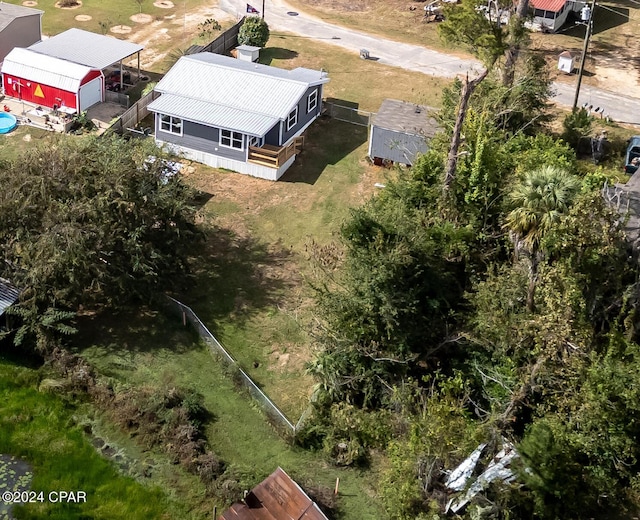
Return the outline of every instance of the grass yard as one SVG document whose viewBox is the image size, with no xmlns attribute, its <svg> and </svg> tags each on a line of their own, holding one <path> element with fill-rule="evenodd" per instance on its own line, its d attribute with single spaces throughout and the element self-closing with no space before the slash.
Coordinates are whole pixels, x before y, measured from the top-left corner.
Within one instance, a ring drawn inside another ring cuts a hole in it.
<svg viewBox="0 0 640 520">
<path fill-rule="evenodd" d="M 0 160 L 10 160 L 15 158 L 23 152 L 39 143 L 50 141 L 53 136 L 52 132 L 28 126 L 18 126 L 9 133 L 0 135 Z"/>
<path fill-rule="evenodd" d="M 335 99 L 337 103 L 344 102 L 350 103 L 363 110 L 375 112 L 384 98 L 393 98 L 438 107 L 441 103 L 441 89 L 449 84 L 450 80 L 427 75 L 362 59 L 354 52 L 349 52 L 337 46 L 308 39 L 291 34 L 274 32 L 271 36 L 266 48 L 261 53 L 260 62 L 287 69 L 291 69 L 299 66 L 327 70 L 331 81 L 324 86 L 324 97 Z"/>
<path fill-rule="evenodd" d="M 98 455 L 87 438 L 75 424 L 74 416 L 77 409 L 55 396 L 38 391 L 38 374 L 32 369 L 16 365 L 5 358 L 0 357 L 0 453 L 9 454 L 24 460 L 30 464 L 33 475 L 31 490 L 44 492 L 46 497 L 50 491 L 57 490 L 86 491 L 87 501 L 83 504 L 58 504 L 43 502 L 17 508 L 14 515 L 19 519 L 32 519 L 45 518 L 67 520 L 86 518 L 112 520 L 192 518 L 185 507 L 170 499 L 157 487 L 144 486 L 133 479 L 120 474 L 110 462 Z"/>
<path fill-rule="evenodd" d="M 290 446 L 278 436 L 252 401 L 235 387 L 229 376 L 189 329 L 183 328 L 179 320 L 167 319 L 164 315 L 149 312 L 141 316 L 120 315 L 108 318 L 80 320 L 81 334 L 76 340 L 82 345 L 81 352 L 101 372 L 123 383 L 154 387 L 162 385 L 191 387 L 204 395 L 206 408 L 215 416 L 206 429 L 211 447 L 224 461 L 232 464 L 238 473 L 245 476 L 249 485 L 255 485 L 269 474 L 279 465 L 294 477 L 311 484 L 333 488 L 336 477 L 341 477 L 341 505 L 345 519 L 362 520 L 381 518 L 381 513 L 377 508 L 373 491 L 374 472 L 365 474 L 352 470 L 342 470 L 328 465 L 317 455 Z M 192 509 L 204 514 L 212 509 L 212 503 L 204 499 L 202 485 L 175 472 L 169 487 L 176 492 L 176 498 L 188 496 Z M 131 441 L 123 440 L 122 446 L 127 447 Z"/>
</svg>

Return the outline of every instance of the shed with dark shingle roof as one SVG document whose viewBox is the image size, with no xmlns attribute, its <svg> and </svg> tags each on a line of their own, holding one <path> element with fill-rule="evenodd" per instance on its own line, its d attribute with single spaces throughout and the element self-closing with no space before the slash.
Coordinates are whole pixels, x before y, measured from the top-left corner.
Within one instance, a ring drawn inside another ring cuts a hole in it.
<svg viewBox="0 0 640 520">
<path fill-rule="evenodd" d="M 428 146 L 428 142 L 439 129 L 438 124 L 432 116 L 433 108 L 408 102 L 390 99 L 385 99 L 373 119 L 370 132 L 369 147 L 369 156 L 378 164 L 385 160 L 410 165 L 414 162 L 418 154 L 426 153 Z"/>
</svg>

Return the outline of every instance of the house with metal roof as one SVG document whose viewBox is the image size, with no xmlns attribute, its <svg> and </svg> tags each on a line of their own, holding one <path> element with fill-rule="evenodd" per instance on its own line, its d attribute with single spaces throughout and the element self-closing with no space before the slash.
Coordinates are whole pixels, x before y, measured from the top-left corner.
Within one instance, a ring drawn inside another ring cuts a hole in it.
<svg viewBox="0 0 640 520">
<path fill-rule="evenodd" d="M 0 2 L 0 63 L 14 47 L 26 47 L 35 43 L 41 40 L 41 19 L 44 12 L 40 10 L 22 6 Z"/>
<path fill-rule="evenodd" d="M 249 492 L 242 503 L 234 504 L 217 519 L 219 520 L 329 520 L 324 514 L 295 481 L 282 469 L 278 469 Z"/>
<path fill-rule="evenodd" d="M 572 11 L 579 11 L 585 4 L 585 2 L 575 2 L 572 0 L 531 0 L 530 4 L 533 9 L 533 15 L 532 26 L 539 27 L 544 31 L 549 32 L 557 32 L 564 24 Z"/>
<path fill-rule="evenodd" d="M 302 148 L 303 133 L 320 114 L 322 107 L 323 85 L 330 80 L 324 71 L 301 68 L 286 70 L 211 53 L 199 53 L 181 57 L 157 85 L 155 91 L 161 95 L 147 107 L 155 114 L 155 138 L 158 143 L 187 158 L 205 164 L 271 180 L 278 180 L 292 164 Z"/>
<path fill-rule="evenodd" d="M 375 164 L 381 165 L 386 161 L 408 165 L 412 165 L 418 155 L 424 153 L 428 150 L 428 142 L 440 128 L 431 114 L 435 109 L 425 106 L 393 99 L 385 99 L 372 121 L 370 132 L 368 154 Z"/>
</svg>

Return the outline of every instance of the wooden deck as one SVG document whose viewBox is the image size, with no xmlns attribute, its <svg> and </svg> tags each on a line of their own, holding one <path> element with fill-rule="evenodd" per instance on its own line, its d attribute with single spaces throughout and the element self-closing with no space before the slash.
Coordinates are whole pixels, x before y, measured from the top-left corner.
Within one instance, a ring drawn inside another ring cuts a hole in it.
<svg viewBox="0 0 640 520">
<path fill-rule="evenodd" d="M 290 144 L 285 147 L 279 147 L 265 144 L 261 147 L 249 147 L 248 162 L 254 163 L 273 168 L 278 168 L 293 156 L 301 152 L 304 144 L 304 136 L 298 136 Z"/>
</svg>

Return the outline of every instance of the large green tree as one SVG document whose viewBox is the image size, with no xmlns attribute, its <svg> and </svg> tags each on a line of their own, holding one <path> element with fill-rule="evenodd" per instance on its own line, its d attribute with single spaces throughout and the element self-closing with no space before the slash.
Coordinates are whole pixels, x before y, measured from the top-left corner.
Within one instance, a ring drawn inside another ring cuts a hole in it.
<svg viewBox="0 0 640 520">
<path fill-rule="evenodd" d="M 510 201 L 514 208 L 507 216 L 505 228 L 509 230 L 513 239 L 516 255 L 521 252 L 526 254 L 530 262 L 529 287 L 527 297 L 527 308 L 533 312 L 534 304 L 535 288 L 541 253 L 541 243 L 546 234 L 553 228 L 568 211 L 580 186 L 578 179 L 570 173 L 552 166 L 545 166 L 533 171 L 527 172 L 521 182 L 517 183 L 509 195 Z"/>
<path fill-rule="evenodd" d="M 167 176 L 167 164 L 161 152 L 150 143 L 113 137 L 85 137 L 81 138 L 61 138 L 45 146 L 37 146 L 0 169 L 0 254 L 3 261 L 0 267 L 0 276 L 9 279 L 23 291 L 15 311 L 23 320 L 15 340 L 22 341 L 26 334 L 36 334 L 39 349 L 45 350 L 56 332 L 71 332 L 65 322 L 81 306 L 115 305 L 136 299 L 146 301 L 157 291 L 166 287 L 186 270 L 186 255 L 197 236 L 194 225 L 194 210 L 190 205 L 192 193 L 179 178 Z"/>
</svg>

